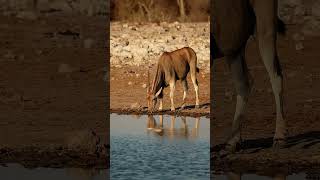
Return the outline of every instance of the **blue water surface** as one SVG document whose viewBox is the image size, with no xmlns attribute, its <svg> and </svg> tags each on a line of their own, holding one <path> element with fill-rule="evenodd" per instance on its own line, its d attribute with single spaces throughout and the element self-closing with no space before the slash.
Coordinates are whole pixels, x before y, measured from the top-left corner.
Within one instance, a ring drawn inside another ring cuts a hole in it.
<svg viewBox="0 0 320 180">
<path fill-rule="evenodd" d="M 118 115 L 112 114 L 110 126 L 111 148 L 111 163 L 110 176 L 112 180 L 122 180 L 126 179 L 137 180 L 147 179 L 150 180 L 163 179 L 168 180 L 173 179 L 177 180 L 210 179 L 210 151 L 209 146 L 210 124 L 209 119 L 202 118 L 164 116 L 145 116 L 137 117 L 125 115 Z M 161 125 L 160 117 L 163 120 Z"/>
</svg>

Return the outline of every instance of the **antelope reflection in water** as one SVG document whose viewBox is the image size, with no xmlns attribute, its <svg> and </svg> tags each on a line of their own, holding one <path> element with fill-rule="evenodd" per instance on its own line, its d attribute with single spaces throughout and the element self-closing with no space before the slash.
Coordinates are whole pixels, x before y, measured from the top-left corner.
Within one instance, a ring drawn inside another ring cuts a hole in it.
<svg viewBox="0 0 320 180">
<path fill-rule="evenodd" d="M 227 174 L 226 172 L 227 178 L 229 180 L 240 180 L 242 179 L 242 175 L 239 173 L 228 172 Z M 274 175 L 273 177 L 270 177 L 274 180 L 286 180 L 286 178 L 287 176 L 283 174 L 278 174 Z"/>
<path fill-rule="evenodd" d="M 152 115 L 148 115 L 147 122 L 147 126 L 148 132 L 153 132 L 158 135 L 163 137 L 167 137 L 170 139 L 179 138 L 183 138 L 187 139 L 192 138 L 198 138 L 199 134 L 199 129 L 200 117 L 196 117 L 195 119 L 195 123 L 193 128 L 189 128 L 187 122 L 186 118 L 185 116 L 181 117 L 181 121 L 182 123 L 180 127 L 176 128 L 175 125 L 176 121 L 176 117 L 173 115 L 170 116 L 170 124 L 167 126 L 165 126 L 163 121 L 164 121 L 163 115 L 159 115 L 159 122 L 158 124 L 156 120 Z"/>
</svg>

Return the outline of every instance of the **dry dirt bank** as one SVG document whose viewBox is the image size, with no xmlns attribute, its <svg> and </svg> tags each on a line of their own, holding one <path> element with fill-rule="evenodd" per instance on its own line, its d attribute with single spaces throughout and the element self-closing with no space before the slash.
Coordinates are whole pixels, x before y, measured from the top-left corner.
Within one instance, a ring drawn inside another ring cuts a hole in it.
<svg viewBox="0 0 320 180">
<path fill-rule="evenodd" d="M 13 162 L 18 162 L 23 159 L 28 159 L 29 163 L 36 162 L 41 163 L 38 158 L 44 157 L 43 160 L 62 161 L 68 154 L 71 156 L 65 159 L 67 165 L 71 158 L 84 166 L 87 159 L 98 162 L 105 161 L 109 153 L 97 157 L 91 157 L 96 148 L 94 144 L 96 140 L 91 137 L 90 130 L 94 131 L 101 139 L 100 146 L 106 150 L 105 144 L 109 144 L 109 122 L 107 124 L 105 83 L 103 79 L 105 72 L 105 62 L 102 58 L 107 56 L 103 37 L 107 37 L 105 19 L 104 17 L 71 16 L 58 15 L 40 16 L 38 20 L 0 16 L 1 23 L 0 28 L 0 36 L 2 40 L 0 44 L 0 111 L 0 163 Z M 86 149 L 81 151 L 78 146 Z M 70 153 L 66 151 L 75 151 Z"/>
</svg>

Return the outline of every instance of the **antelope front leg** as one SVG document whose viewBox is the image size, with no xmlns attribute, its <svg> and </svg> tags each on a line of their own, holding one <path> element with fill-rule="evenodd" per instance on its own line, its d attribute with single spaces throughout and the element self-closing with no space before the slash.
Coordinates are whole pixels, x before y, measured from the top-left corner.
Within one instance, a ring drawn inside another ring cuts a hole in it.
<svg viewBox="0 0 320 180">
<path fill-rule="evenodd" d="M 159 101 L 160 101 L 159 104 L 159 111 L 162 111 L 163 109 L 163 98 L 160 98 Z"/>
<path fill-rule="evenodd" d="M 191 79 L 193 83 L 196 95 L 196 103 L 195 108 L 199 108 L 199 88 L 198 81 L 196 77 L 196 72 L 192 72 L 191 77 Z"/>
<path fill-rule="evenodd" d="M 275 0 L 266 1 L 260 0 L 259 3 L 255 3 L 254 8 L 256 13 L 257 21 L 257 31 L 260 54 L 269 75 L 270 80 L 276 104 L 276 128 L 274 138 L 274 148 L 277 149 L 285 144 L 287 129 L 283 111 L 283 80 L 280 62 L 279 62 L 277 54 L 276 45 L 276 35 L 277 37 L 276 26 L 274 20 L 277 18 L 275 13 L 270 14 L 270 16 L 265 16 L 265 12 L 273 12 L 275 7 L 276 7 L 277 1 Z"/>
<path fill-rule="evenodd" d="M 174 94 L 175 86 L 175 82 L 171 82 L 170 85 L 170 93 L 171 107 L 171 111 L 175 111 L 174 100 Z"/>
</svg>

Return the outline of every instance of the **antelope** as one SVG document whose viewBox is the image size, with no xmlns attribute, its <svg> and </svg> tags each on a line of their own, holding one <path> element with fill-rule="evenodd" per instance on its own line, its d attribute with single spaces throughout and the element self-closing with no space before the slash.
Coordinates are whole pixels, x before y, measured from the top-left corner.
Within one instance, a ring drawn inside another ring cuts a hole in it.
<svg viewBox="0 0 320 180">
<path fill-rule="evenodd" d="M 276 105 L 276 127 L 273 142 L 273 147 L 277 149 L 285 144 L 286 132 L 286 123 L 284 119 L 283 106 L 283 78 L 276 47 L 277 31 L 280 33 L 285 33 L 285 26 L 282 21 L 278 18 L 277 12 L 278 0 L 213 0 L 213 35 L 211 38 L 213 56 L 213 60 L 224 56 L 231 72 L 233 81 L 237 95 L 237 99 L 236 108 L 233 120 L 230 138 L 227 141 L 226 149 L 234 152 L 241 141 L 240 129 L 245 109 L 252 86 L 252 79 L 248 71 L 247 65 L 245 61 L 245 50 L 247 41 L 251 35 L 256 35 L 261 58 L 267 70 L 272 87 Z"/>
<path fill-rule="evenodd" d="M 183 97 L 183 103 L 180 109 L 184 109 L 185 105 L 185 101 L 187 94 L 188 88 L 187 79 L 186 79 L 189 72 L 190 71 L 192 81 L 194 86 L 196 97 L 196 103 L 195 107 L 199 109 L 199 99 L 198 97 L 199 93 L 199 89 L 197 77 L 197 72 L 199 72 L 199 68 L 197 68 L 197 57 L 195 52 L 192 48 L 188 47 L 183 48 L 179 49 L 172 52 L 164 52 L 160 57 L 158 61 L 156 72 L 152 83 L 152 87 L 150 87 L 149 74 L 149 70 L 148 73 L 147 102 L 148 102 L 148 111 L 153 111 L 157 103 L 158 98 L 160 102 L 159 106 L 159 110 L 162 111 L 163 107 L 163 89 L 169 85 L 170 89 L 171 111 L 175 111 L 174 100 L 174 94 L 176 82 L 177 80 L 181 80 L 184 92 Z"/>
</svg>

